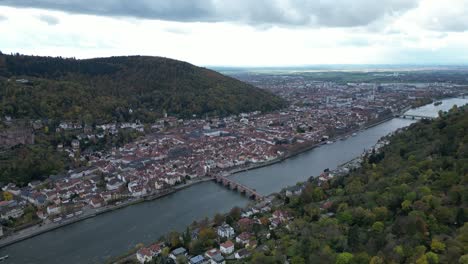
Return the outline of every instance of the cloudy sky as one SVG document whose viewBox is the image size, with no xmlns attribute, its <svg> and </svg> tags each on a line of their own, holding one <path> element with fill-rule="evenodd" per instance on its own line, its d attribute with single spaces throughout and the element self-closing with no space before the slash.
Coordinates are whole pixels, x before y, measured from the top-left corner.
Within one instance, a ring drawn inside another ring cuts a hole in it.
<svg viewBox="0 0 468 264">
<path fill-rule="evenodd" d="M 198 65 L 249 66 L 274 66 L 328 64 L 468 64 L 468 0 L 238 0 L 0 0 L 0 50 L 4 53 L 17 52 L 27 54 L 85 58 L 118 55 L 151 55 L 168 57 L 191 62 Z"/>
</svg>

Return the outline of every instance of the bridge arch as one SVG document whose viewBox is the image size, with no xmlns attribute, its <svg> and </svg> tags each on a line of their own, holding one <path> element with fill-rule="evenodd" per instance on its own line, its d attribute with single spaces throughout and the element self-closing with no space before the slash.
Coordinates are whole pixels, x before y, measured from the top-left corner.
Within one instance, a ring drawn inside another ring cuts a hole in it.
<svg viewBox="0 0 468 264">
<path fill-rule="evenodd" d="M 264 198 L 263 195 L 259 194 L 257 191 L 242 184 L 234 181 L 224 176 L 219 175 L 213 177 L 216 182 L 221 184 L 227 188 L 231 190 L 234 190 L 249 197 L 250 198 L 256 200 L 260 200 Z"/>
</svg>

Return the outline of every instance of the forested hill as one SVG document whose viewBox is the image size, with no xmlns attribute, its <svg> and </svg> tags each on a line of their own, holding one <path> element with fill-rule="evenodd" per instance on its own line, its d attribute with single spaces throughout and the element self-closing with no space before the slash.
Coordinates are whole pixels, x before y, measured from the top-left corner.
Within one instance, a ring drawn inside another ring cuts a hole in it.
<svg viewBox="0 0 468 264">
<path fill-rule="evenodd" d="M 165 112 L 184 117 L 205 114 L 223 115 L 257 110 L 266 111 L 279 108 L 285 105 L 283 100 L 263 90 L 208 69 L 197 67 L 188 63 L 160 57 L 134 56 L 101 58 L 80 60 L 69 58 L 62 58 L 16 55 L 5 55 L 0 53 L 0 78 L 0 97 L 2 101 L 0 107 L 0 114 L 20 118 L 81 119 L 92 119 L 88 121 L 134 120 L 151 121 Z M 14 81 L 25 78 L 28 83 Z"/>
<path fill-rule="evenodd" d="M 454 107 L 448 115 L 433 121 L 425 120 L 412 125 L 409 129 L 391 137 L 390 144 L 383 148 L 383 152 L 370 155 L 361 168 L 345 176 L 336 177 L 329 181 L 321 182 L 315 180 L 306 184 L 302 194 L 285 199 L 286 204 L 280 208 L 295 217 L 288 225 L 270 232 L 272 239 L 260 240 L 270 250 L 253 252 L 249 263 L 284 263 L 287 258 L 292 263 L 382 264 L 387 263 L 408 263 L 425 264 L 448 263 L 468 263 L 468 107 L 460 108 Z"/>
</svg>

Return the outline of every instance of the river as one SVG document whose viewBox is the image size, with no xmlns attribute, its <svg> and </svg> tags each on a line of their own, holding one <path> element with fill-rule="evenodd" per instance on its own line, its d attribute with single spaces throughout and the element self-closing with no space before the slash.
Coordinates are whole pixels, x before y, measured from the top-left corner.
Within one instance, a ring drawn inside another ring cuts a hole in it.
<svg viewBox="0 0 468 264">
<path fill-rule="evenodd" d="M 100 215 L 17 243 L 0 249 L 0 256 L 9 255 L 5 263 L 100 263 L 112 256 L 119 255 L 134 247 L 138 243 L 149 243 L 172 230 L 184 230 L 186 226 L 194 221 L 213 216 L 216 212 L 226 212 L 235 206 L 245 206 L 250 202 L 247 198 L 212 182 L 205 182 L 153 201 L 142 203 Z M 365 150 L 373 146 L 379 138 L 402 127 L 410 125 L 415 120 L 401 119 L 396 118 L 357 133 L 357 135 L 328 145 L 324 145 L 276 164 L 269 166 L 236 174 L 231 177 L 235 180 L 257 190 L 263 194 L 269 194 L 280 190 L 285 187 L 319 174 L 326 168 L 332 169 L 345 162 L 359 155 Z M 461 105 L 468 104 L 468 99 L 446 99 L 440 106 L 428 105 L 410 111 L 414 111 L 418 114 L 436 116 L 439 110 L 449 110 L 454 104 Z"/>
</svg>

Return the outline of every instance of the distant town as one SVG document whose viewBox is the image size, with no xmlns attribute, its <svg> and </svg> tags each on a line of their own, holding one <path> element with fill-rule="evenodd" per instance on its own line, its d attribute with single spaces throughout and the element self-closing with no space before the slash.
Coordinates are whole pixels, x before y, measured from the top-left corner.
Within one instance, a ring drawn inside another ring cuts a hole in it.
<svg viewBox="0 0 468 264">
<path fill-rule="evenodd" d="M 56 146 L 58 150 L 88 165 L 56 175 L 51 175 L 46 181 L 33 181 L 23 188 L 11 183 L 3 185 L 4 199 L 0 203 L 0 215 L 4 225 L 1 234 L 6 237 L 25 227 L 32 233 L 93 216 L 99 213 L 147 199 L 153 199 L 193 184 L 220 176 L 224 177 L 237 171 L 273 163 L 320 144 L 332 144 L 341 137 L 353 136 L 354 132 L 401 114 L 412 107 L 423 105 L 436 99 L 456 96 L 466 92 L 466 86 L 443 83 L 352 83 L 342 84 L 331 82 L 308 81 L 299 76 L 285 76 L 277 75 L 265 81 L 261 75 L 252 75 L 246 81 L 271 91 L 289 101 L 291 106 L 280 111 L 269 113 L 253 112 L 224 117 L 195 117 L 191 119 L 180 119 L 168 115 L 153 124 L 131 123 L 115 123 L 101 124 L 94 127 L 72 121 L 64 120 L 55 129 L 59 131 L 74 131 L 76 136 L 69 145 L 60 144 Z M 98 141 L 108 135 L 116 134 L 121 130 L 135 130 L 143 135 L 133 142 L 104 151 L 82 151 L 82 146 L 92 140 Z M 276 211 L 277 218 L 272 223 L 284 221 L 289 218 Z M 158 250 L 156 245 L 153 251 L 140 252 L 145 255 Z M 21 225 L 11 225 L 15 221 L 20 221 Z M 35 121 L 34 125 L 41 126 L 40 121 Z M 11 117 L 1 117 L 10 122 Z M 231 245 L 225 245 L 226 251 Z"/>
</svg>

